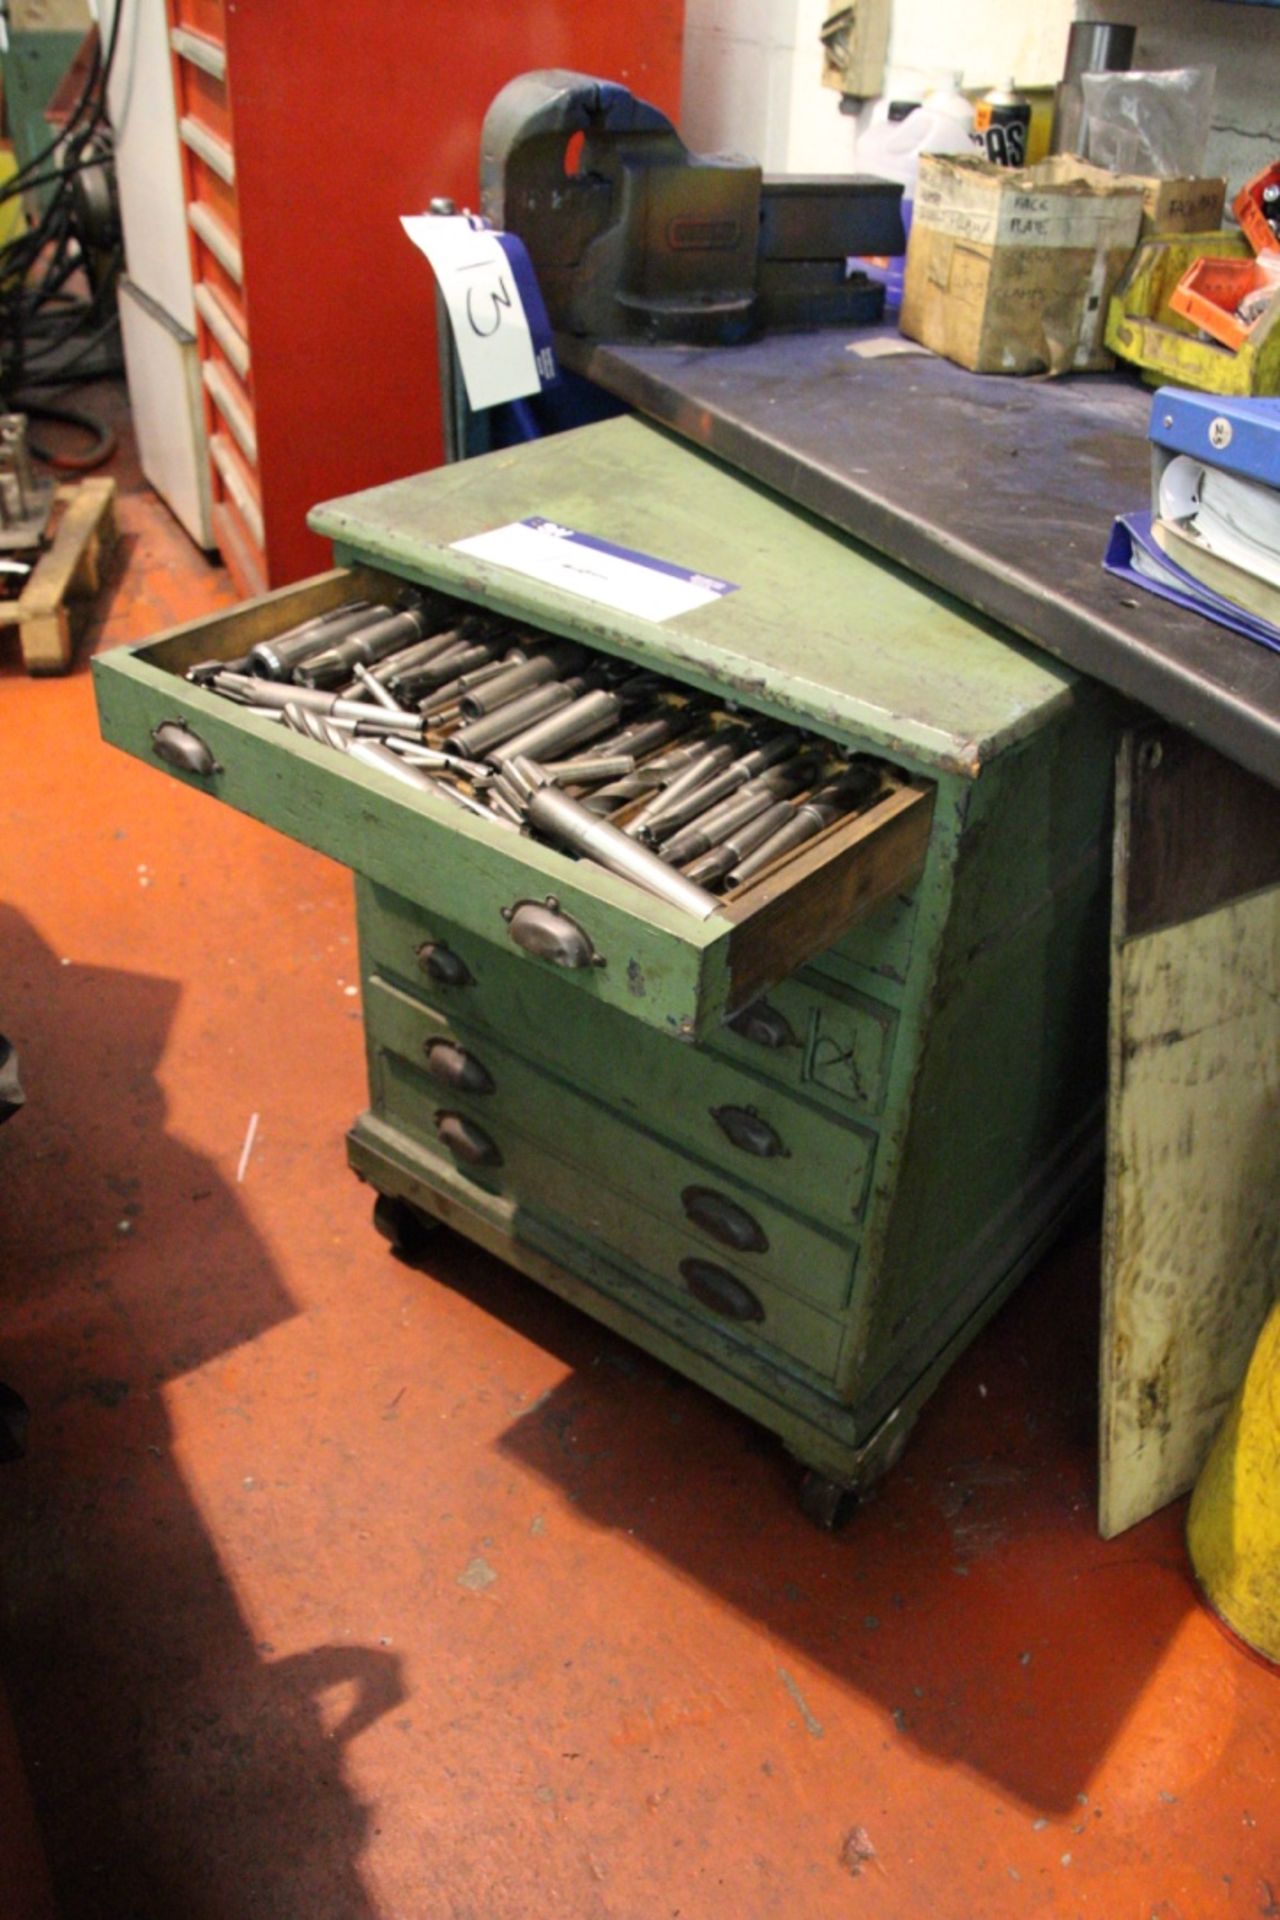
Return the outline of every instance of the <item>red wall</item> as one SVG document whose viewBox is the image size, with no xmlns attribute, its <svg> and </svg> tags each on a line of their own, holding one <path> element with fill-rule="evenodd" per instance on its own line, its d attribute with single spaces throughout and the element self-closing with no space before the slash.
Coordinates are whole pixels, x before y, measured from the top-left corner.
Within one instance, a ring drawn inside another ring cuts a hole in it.
<svg viewBox="0 0 1280 1920">
<path fill-rule="evenodd" d="M 305 513 L 312 503 L 436 465 L 442 457 L 432 276 L 399 226 L 400 215 L 423 211 L 438 193 L 477 207 L 480 129 L 488 103 L 508 79 L 531 68 L 561 66 L 621 82 L 678 120 L 683 0 L 647 0 L 643 6 L 545 0 L 502 5 L 442 0 L 371 0 L 355 5 L 322 0 L 227 0 L 226 32 L 267 551 L 273 586 L 327 565 L 328 547 L 305 529 Z"/>
</svg>

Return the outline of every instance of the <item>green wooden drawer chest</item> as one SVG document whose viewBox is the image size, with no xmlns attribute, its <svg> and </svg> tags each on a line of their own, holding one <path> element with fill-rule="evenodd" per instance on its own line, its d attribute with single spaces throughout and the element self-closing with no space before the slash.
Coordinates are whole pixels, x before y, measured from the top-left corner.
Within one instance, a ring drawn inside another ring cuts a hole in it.
<svg viewBox="0 0 1280 1920">
<path fill-rule="evenodd" d="M 157 766 L 155 728 L 178 721 L 206 745 L 205 771 L 165 769 L 335 857 L 355 871 L 371 1104 L 349 1133 L 350 1163 L 380 1194 L 379 1223 L 405 1246 L 427 1222 L 445 1221 L 772 1427 L 807 1468 L 805 1504 L 821 1519 L 892 1460 L 924 1396 L 1049 1240 L 1096 1169 L 1104 1095 L 1110 798 L 1117 716 L 1105 693 L 655 427 L 623 418 L 320 506 L 311 522 L 335 542 L 335 572 L 94 663 L 103 735 Z M 870 813 L 837 825 L 702 921 L 595 866 L 419 794 L 182 678 L 195 661 L 225 657 L 361 592 L 410 581 L 509 616 L 876 757 L 888 784 Z M 457 542 L 533 515 L 735 584 L 710 604 L 659 622 L 460 550 Z M 597 964 L 567 970 L 512 940 L 511 908 L 548 897 L 588 934 Z"/>
</svg>

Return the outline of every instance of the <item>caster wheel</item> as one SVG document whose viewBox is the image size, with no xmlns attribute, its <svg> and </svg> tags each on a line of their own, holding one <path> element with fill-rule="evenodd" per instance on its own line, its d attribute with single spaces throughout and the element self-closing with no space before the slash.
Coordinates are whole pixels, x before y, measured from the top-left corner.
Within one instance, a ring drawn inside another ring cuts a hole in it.
<svg viewBox="0 0 1280 1920">
<path fill-rule="evenodd" d="M 393 1252 L 403 1259 L 413 1261 L 421 1257 L 438 1224 L 405 1200 L 379 1193 L 373 1209 L 373 1224 L 375 1229 L 389 1244 Z"/>
<path fill-rule="evenodd" d="M 815 1470 L 807 1470 L 801 1483 L 799 1498 L 801 1509 L 807 1519 L 824 1531 L 833 1532 L 845 1525 L 852 1516 L 858 1504 L 857 1493 Z"/>
</svg>

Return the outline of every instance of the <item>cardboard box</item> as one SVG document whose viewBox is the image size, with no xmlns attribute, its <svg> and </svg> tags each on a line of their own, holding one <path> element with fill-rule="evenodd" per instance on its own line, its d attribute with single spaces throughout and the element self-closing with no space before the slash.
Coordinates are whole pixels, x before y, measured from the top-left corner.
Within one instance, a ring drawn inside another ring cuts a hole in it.
<svg viewBox="0 0 1280 1920">
<path fill-rule="evenodd" d="M 974 156 L 921 156 L 899 324 L 903 333 L 973 371 L 1019 374 L 1104 370 L 1113 365 L 1102 339 L 1109 297 L 1137 242 L 1143 216 L 1143 183 L 1107 173 L 1063 155 L 1018 171 L 1000 168 Z"/>
<path fill-rule="evenodd" d="M 1142 237 L 1165 233 L 1203 233 L 1215 230 L 1221 226 L 1226 194 L 1226 179 L 1184 177 L 1178 178 L 1136 177 L 1143 190 L 1143 212 Z"/>
<path fill-rule="evenodd" d="M 1117 175 L 1078 157 L 1058 156 L 1054 164 L 1069 171 L 1073 177 L 1103 188 L 1121 183 L 1136 187 L 1142 192 L 1143 212 L 1140 238 L 1163 233 L 1204 233 L 1220 228 L 1226 197 L 1226 182 L 1224 178 Z"/>
</svg>

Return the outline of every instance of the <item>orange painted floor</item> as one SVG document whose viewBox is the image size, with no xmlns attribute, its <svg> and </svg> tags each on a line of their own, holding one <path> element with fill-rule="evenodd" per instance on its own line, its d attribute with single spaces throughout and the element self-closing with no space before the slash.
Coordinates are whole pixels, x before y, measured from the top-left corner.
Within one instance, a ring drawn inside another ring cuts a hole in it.
<svg viewBox="0 0 1280 1920">
<path fill-rule="evenodd" d="M 345 872 L 99 744 L 85 658 L 67 680 L 32 682 L 0 660 L 0 1026 L 19 1046 L 29 1105 L 0 1132 L 0 1371 L 34 1406 L 30 1457 L 0 1473 L 0 1920 L 42 1915 L 37 1838 L 58 1913 L 73 1920 L 839 1920 L 1081 1915 L 1113 1920 L 1280 1916 L 1280 1677 L 1230 1643 L 1196 1601 L 1183 1549 L 1181 1503 L 1109 1545 L 1094 1526 L 1098 1239 L 1087 1227 L 1048 1259 L 937 1393 L 901 1465 L 843 1535 L 819 1535 L 796 1512 L 793 1474 L 773 1441 L 731 1411 L 462 1241 L 441 1237 L 425 1274 L 397 1263 L 369 1227 L 370 1196 L 344 1168 L 343 1131 L 363 1101 L 359 979 Z M 124 563 L 88 647 L 139 638 L 232 597 L 122 460 Z"/>
</svg>

